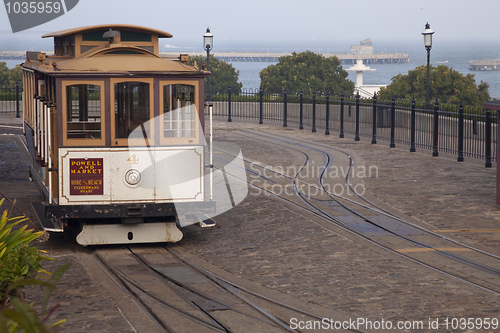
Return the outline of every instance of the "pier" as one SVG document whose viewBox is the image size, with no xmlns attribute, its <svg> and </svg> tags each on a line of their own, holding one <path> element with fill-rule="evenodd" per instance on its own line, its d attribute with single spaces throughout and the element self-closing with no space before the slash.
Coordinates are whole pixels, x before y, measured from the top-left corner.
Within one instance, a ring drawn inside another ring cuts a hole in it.
<svg viewBox="0 0 500 333">
<path fill-rule="evenodd" d="M 486 59 L 482 60 L 474 60 L 470 61 L 470 69 L 476 71 L 483 71 L 487 70 L 494 71 L 500 70 L 500 59 Z"/>
<path fill-rule="evenodd" d="M 0 61 L 5 60 L 25 60 L 26 52 L 27 51 L 0 51 Z"/>
<path fill-rule="evenodd" d="M 337 57 L 340 61 L 342 65 L 351 65 L 356 63 L 356 60 L 361 59 L 364 64 L 404 63 L 409 63 L 409 55 L 406 53 L 381 53 L 365 54 L 343 53 L 320 53 L 325 57 Z M 256 52 L 213 52 L 213 56 L 223 61 L 230 62 L 278 62 L 280 57 L 293 55 L 290 53 L 257 52 Z M 160 55 L 168 57 L 174 56 L 178 56 L 178 53 L 170 52 L 160 52 Z M 190 56 L 204 56 L 207 54 L 200 52 L 193 53 L 189 53 Z"/>
<path fill-rule="evenodd" d="M 361 59 L 364 64 L 409 63 L 409 57 L 408 53 L 379 53 L 365 54 L 343 53 L 320 53 L 326 57 L 337 57 L 340 61 L 342 65 L 352 65 L 356 63 L 356 60 Z M 228 62 L 278 62 L 279 57 L 292 55 L 292 53 L 254 52 L 256 53 L 246 52 L 215 52 L 211 54 L 220 60 Z M 26 51 L 0 51 L 0 60 L 25 60 Z M 178 57 L 180 52 L 161 52 L 158 54 L 162 57 Z M 206 53 L 200 52 L 188 52 L 188 56 L 206 56 Z M 496 60 L 498 65 L 500 65 L 500 60 Z M 47 52 L 48 55 L 53 52 Z"/>
</svg>

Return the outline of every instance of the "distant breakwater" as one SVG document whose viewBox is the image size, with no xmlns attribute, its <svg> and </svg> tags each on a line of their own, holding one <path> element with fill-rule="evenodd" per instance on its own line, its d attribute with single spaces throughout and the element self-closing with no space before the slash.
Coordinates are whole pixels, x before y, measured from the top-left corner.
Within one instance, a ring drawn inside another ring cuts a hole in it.
<svg viewBox="0 0 500 333">
<path fill-rule="evenodd" d="M 342 65 L 346 65 L 355 64 L 357 59 L 362 59 L 365 64 L 401 63 L 409 63 L 409 57 L 408 53 L 383 53 L 363 54 L 341 53 L 320 53 L 326 57 L 337 57 L 340 61 Z M 231 62 L 278 62 L 280 57 L 292 55 L 292 53 L 255 52 L 254 52 L 215 52 L 211 54 L 220 60 Z M 173 57 L 178 56 L 178 53 L 170 52 L 160 52 L 160 56 Z M 195 56 L 206 56 L 206 53 L 196 52 L 187 54 Z"/>
<path fill-rule="evenodd" d="M 341 53 L 322 53 L 323 56 L 327 57 L 337 57 L 340 61 L 342 65 L 348 65 L 355 64 L 357 59 L 362 59 L 365 64 L 403 63 L 408 63 L 410 59 L 408 53 L 383 53 L 363 54 Z M 278 62 L 280 57 L 291 55 L 291 53 L 280 53 L 258 52 L 254 53 L 248 52 L 215 52 L 211 54 L 220 60 L 231 62 Z M 0 51 L 0 60 L 24 60 L 26 53 L 25 51 Z M 179 56 L 180 52 L 160 52 L 160 56 L 170 58 L 175 58 Z M 196 52 L 194 53 L 186 53 L 193 56 L 204 56 L 207 54 L 200 52 Z M 51 52 L 47 52 L 49 55 Z"/>
</svg>

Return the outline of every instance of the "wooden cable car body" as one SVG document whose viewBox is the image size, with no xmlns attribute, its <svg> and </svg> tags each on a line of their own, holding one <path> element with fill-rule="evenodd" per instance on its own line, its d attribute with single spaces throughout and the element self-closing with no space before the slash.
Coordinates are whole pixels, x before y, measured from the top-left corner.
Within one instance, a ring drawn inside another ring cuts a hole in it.
<svg viewBox="0 0 500 333">
<path fill-rule="evenodd" d="M 181 55 L 179 59 L 166 59 L 159 56 L 158 39 L 173 37 L 166 32 L 132 25 L 99 25 L 50 33 L 42 37 L 54 37 L 54 54 L 49 56 L 40 52 L 27 52 L 27 60 L 23 65 L 23 79 L 24 127 L 26 142 L 33 162 L 30 168 L 30 176 L 42 193 L 43 201 L 33 204 L 45 230 L 63 231 L 75 237 L 81 245 L 100 244 L 179 241 L 183 236 L 178 228 L 179 214 L 203 213 L 214 209 L 215 203 L 207 199 L 205 179 L 204 98 L 204 78 L 209 73 L 187 64 L 187 56 Z M 184 225 L 199 222 L 195 216 L 183 215 Z"/>
</svg>

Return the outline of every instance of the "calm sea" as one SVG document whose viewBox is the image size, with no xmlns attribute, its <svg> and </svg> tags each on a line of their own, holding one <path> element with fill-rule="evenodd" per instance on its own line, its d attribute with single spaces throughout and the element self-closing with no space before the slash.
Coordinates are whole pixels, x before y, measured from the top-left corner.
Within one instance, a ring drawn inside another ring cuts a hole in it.
<svg viewBox="0 0 500 333">
<path fill-rule="evenodd" d="M 464 75 L 471 74 L 475 76 L 476 83 L 478 84 L 482 81 L 486 82 L 490 85 L 489 92 L 491 97 L 500 99 L 500 71 L 470 71 L 469 60 L 490 59 L 500 59 L 500 44 L 496 43 L 478 42 L 473 44 L 469 43 L 456 43 L 446 42 L 439 45 L 435 42 L 431 52 L 431 63 L 435 66 L 445 62 L 444 65 L 451 67 Z M 400 52 L 409 54 L 410 62 L 402 64 L 373 64 L 367 66 L 377 70 L 364 72 L 364 84 L 368 85 L 373 84 L 387 85 L 391 83 L 391 79 L 398 74 L 405 74 L 419 66 L 426 64 L 427 58 L 427 53 L 422 43 L 416 44 L 388 44 L 374 45 L 376 53 L 385 52 L 391 53 Z M 254 89 L 259 87 L 260 81 L 259 72 L 264 68 L 275 63 L 253 62 L 232 62 L 233 67 L 240 71 L 239 80 L 243 83 L 243 87 L 247 89 Z M 308 48 L 312 51 L 317 52 L 322 51 L 327 53 L 326 46 L 314 48 Z M 354 82 L 356 81 L 356 72 L 349 72 L 348 79 Z M 290 52 L 289 49 L 273 49 L 272 52 Z M 350 50 L 348 47 L 341 50 L 335 49 L 334 52 L 346 52 Z M 297 52 L 305 51 L 305 48 L 297 50 Z M 352 65 L 346 65 L 345 68 L 349 68 Z M 265 52 L 264 49 L 259 52 Z"/>
<path fill-rule="evenodd" d="M 500 98 L 500 71 L 470 71 L 469 60 L 488 59 L 500 59 L 500 44 L 496 43 L 482 42 L 467 43 L 461 42 L 454 43 L 448 42 L 439 42 L 435 40 L 431 53 L 431 63 L 437 65 L 441 62 L 450 67 L 465 75 L 473 74 L 478 85 L 482 80 L 490 85 L 489 93 L 492 98 Z M 426 51 L 422 43 L 374 43 L 375 53 L 385 52 L 392 53 L 398 52 L 409 54 L 410 62 L 403 64 L 373 64 L 369 66 L 377 71 L 369 71 L 364 73 L 364 84 L 379 84 L 383 85 L 390 84 L 393 77 L 400 73 L 405 74 L 419 66 L 426 64 Z M 266 45 L 245 45 L 235 42 L 226 42 L 218 44 L 218 49 L 213 51 L 228 52 L 264 52 L 268 51 L 273 52 L 301 52 L 307 49 L 316 52 L 349 52 L 349 45 L 345 44 L 340 45 L 321 43 L 306 42 L 299 45 L 276 44 Z M 264 68 L 275 63 L 261 62 L 233 62 L 232 64 L 239 72 L 239 80 L 243 85 L 243 89 L 257 89 L 260 84 L 259 72 Z M 16 60 L 6 60 L 8 68 L 11 68 L 22 61 Z M 355 82 L 355 72 L 349 72 L 348 79 Z M 179 52 L 186 52 L 184 49 Z M 351 67 L 347 64 L 346 68 Z"/>
</svg>

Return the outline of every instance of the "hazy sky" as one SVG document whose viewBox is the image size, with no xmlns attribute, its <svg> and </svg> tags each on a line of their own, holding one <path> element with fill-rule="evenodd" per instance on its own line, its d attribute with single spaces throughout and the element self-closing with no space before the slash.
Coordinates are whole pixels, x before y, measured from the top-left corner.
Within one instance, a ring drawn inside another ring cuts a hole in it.
<svg viewBox="0 0 500 333">
<path fill-rule="evenodd" d="M 435 42 L 442 40 L 466 41 L 476 38 L 485 39 L 489 38 L 500 45 L 500 0 L 494 0 L 356 0 L 352 1 L 320 0 L 301 1 L 297 0 L 252 0 L 248 1 L 202 0 L 180 1 L 140 0 L 80 0 L 77 6 L 66 14 L 52 21 L 20 33 L 12 34 L 5 8 L 0 8 L 0 41 L 14 37 L 27 38 L 27 33 L 36 35 L 68 28 L 107 23 L 120 23 L 140 25 L 164 30 L 174 35 L 173 39 L 164 41 L 173 45 L 192 43 L 201 49 L 202 37 L 208 25 L 214 35 L 216 45 L 217 41 L 262 42 L 282 41 L 287 43 L 295 41 L 300 42 L 314 40 L 320 42 L 348 41 L 353 45 L 366 38 L 370 38 L 374 41 L 390 41 L 413 42 L 422 40 L 421 34 L 427 21 L 435 32 L 434 37 Z"/>
</svg>

